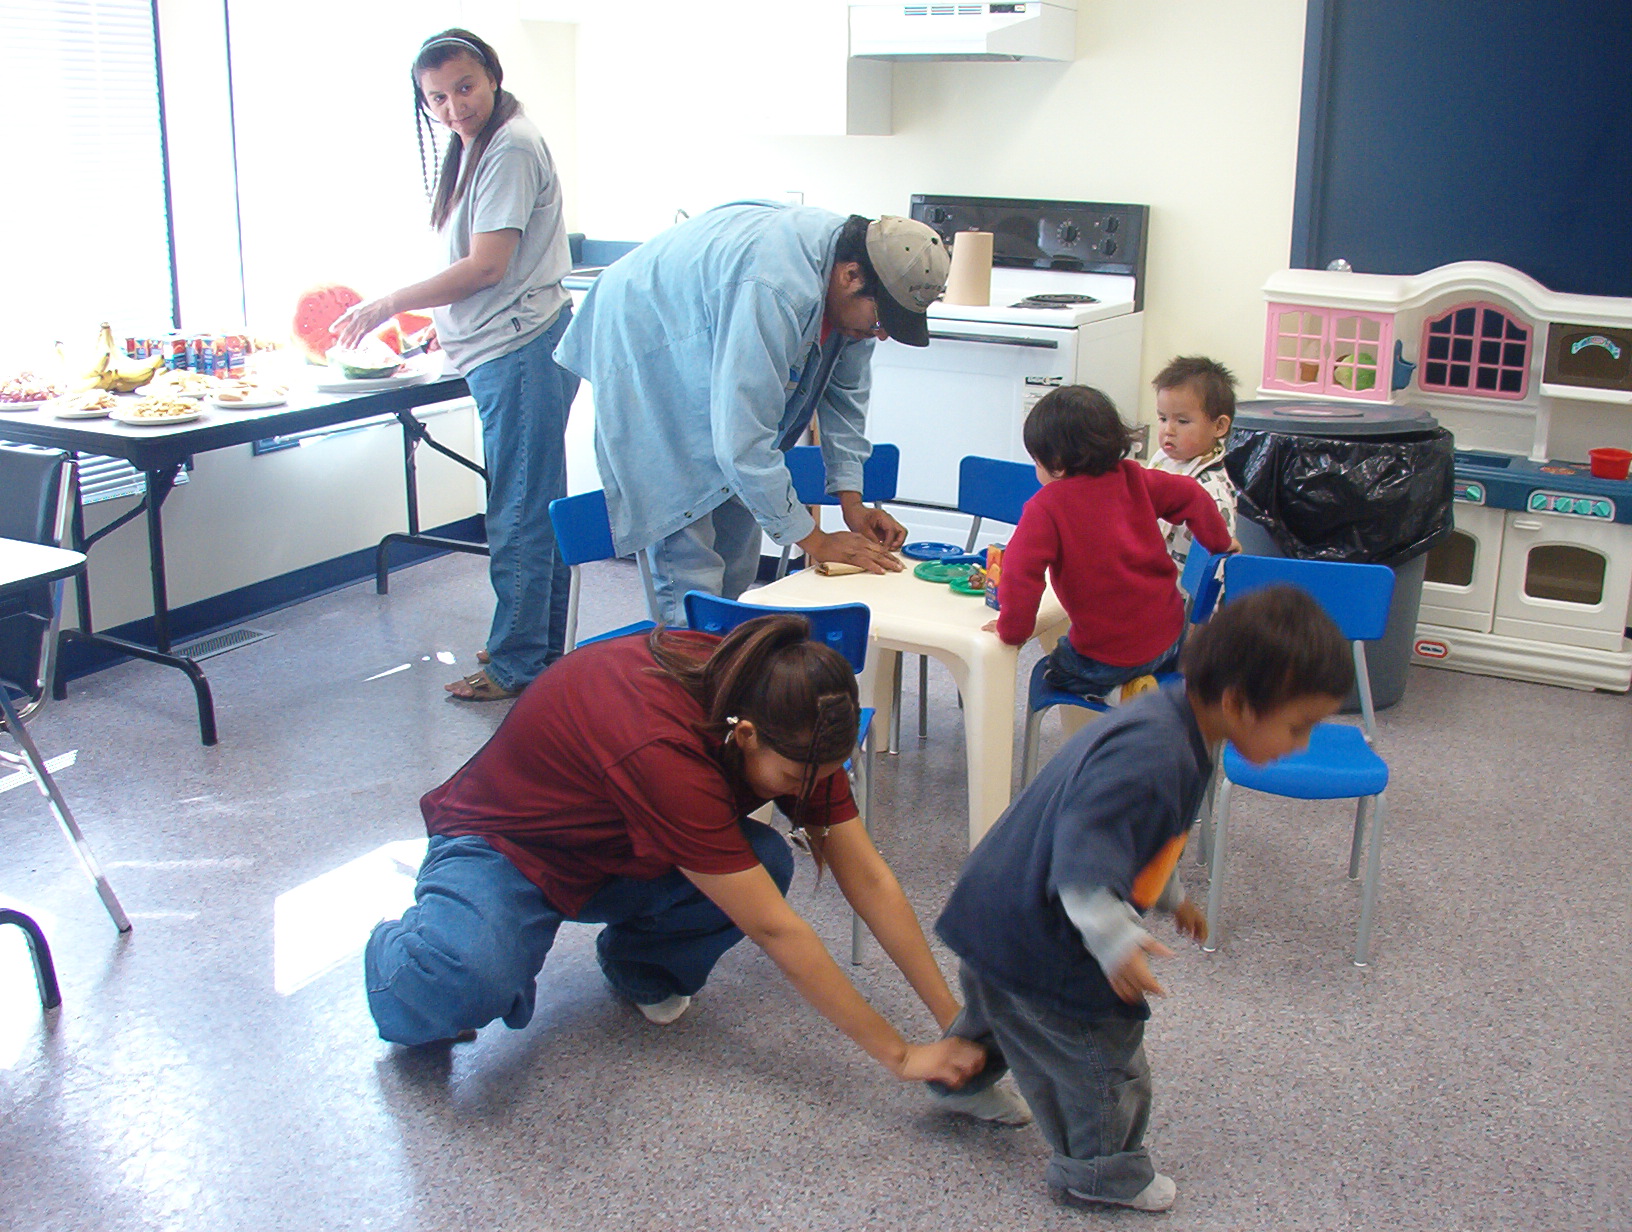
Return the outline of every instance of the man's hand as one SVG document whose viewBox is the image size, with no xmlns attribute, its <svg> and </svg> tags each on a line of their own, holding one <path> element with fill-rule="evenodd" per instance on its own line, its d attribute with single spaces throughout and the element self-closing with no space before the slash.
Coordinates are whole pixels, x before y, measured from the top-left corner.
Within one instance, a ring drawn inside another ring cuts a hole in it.
<svg viewBox="0 0 1632 1232">
<path fill-rule="evenodd" d="M 1123 1001 L 1134 1005 L 1143 1001 L 1147 995 L 1166 996 L 1165 991 L 1153 976 L 1145 957 L 1146 953 L 1168 958 L 1175 954 L 1172 950 L 1153 938 L 1146 937 L 1108 977 L 1112 988 Z"/>
<path fill-rule="evenodd" d="M 875 574 L 902 570 L 904 566 L 898 558 L 872 538 L 851 531 L 828 533 L 818 528 L 796 545 L 813 562 L 833 562 L 853 565 Z"/>
<path fill-rule="evenodd" d="M 896 1077 L 903 1081 L 938 1081 L 953 1089 L 961 1087 L 985 1066 L 987 1052 L 979 1045 L 955 1035 L 928 1045 L 908 1045 L 898 1066 L 891 1067 Z"/>
<path fill-rule="evenodd" d="M 874 540 L 888 550 L 895 551 L 904 543 L 907 529 L 891 515 L 883 510 L 864 505 L 858 493 L 844 492 L 839 494 L 842 515 L 850 530 Z"/>
<path fill-rule="evenodd" d="M 1209 934 L 1209 926 L 1204 912 L 1192 901 L 1188 899 L 1178 905 L 1173 912 L 1174 923 L 1180 931 L 1198 943 L 1205 942 Z"/>
</svg>

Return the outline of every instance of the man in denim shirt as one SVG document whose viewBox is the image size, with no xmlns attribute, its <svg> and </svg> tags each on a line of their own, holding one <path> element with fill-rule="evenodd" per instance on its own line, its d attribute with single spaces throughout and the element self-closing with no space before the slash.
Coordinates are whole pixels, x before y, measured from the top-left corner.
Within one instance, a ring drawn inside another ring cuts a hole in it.
<svg viewBox="0 0 1632 1232">
<path fill-rule="evenodd" d="M 719 206 L 648 241 L 599 275 L 555 353 L 558 362 L 594 386 L 597 460 L 619 554 L 649 549 L 659 616 L 670 625 L 683 625 L 682 596 L 691 588 L 735 598 L 756 578 L 762 531 L 780 546 L 795 545 L 813 560 L 850 563 L 877 573 L 902 567 L 892 554 L 906 534 L 894 517 L 861 503 L 862 467 L 871 450 L 864 431 L 873 342 L 892 337 L 915 347 L 928 345 L 927 308 L 943 292 L 950 258 L 935 231 L 910 219 L 845 217 L 812 207 L 745 202 Z M 783 456 L 815 418 L 819 429 L 829 492 L 838 496 L 848 531 L 825 533 L 797 499 Z"/>
</svg>

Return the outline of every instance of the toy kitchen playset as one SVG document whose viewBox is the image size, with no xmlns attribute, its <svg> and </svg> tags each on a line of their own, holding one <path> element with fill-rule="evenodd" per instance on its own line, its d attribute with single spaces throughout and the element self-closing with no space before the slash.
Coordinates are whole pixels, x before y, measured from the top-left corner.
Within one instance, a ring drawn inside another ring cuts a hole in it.
<svg viewBox="0 0 1632 1232">
<path fill-rule="evenodd" d="M 1509 266 L 1462 261 L 1408 277 L 1327 270 L 1287 270 L 1269 279 L 1262 395 L 1408 405 L 1429 412 L 1456 437 L 1454 532 L 1428 554 L 1413 662 L 1529 681 L 1626 692 L 1632 683 L 1632 642 L 1626 637 L 1632 590 L 1632 483 L 1626 476 L 1632 437 L 1632 299 L 1555 293 Z"/>
</svg>

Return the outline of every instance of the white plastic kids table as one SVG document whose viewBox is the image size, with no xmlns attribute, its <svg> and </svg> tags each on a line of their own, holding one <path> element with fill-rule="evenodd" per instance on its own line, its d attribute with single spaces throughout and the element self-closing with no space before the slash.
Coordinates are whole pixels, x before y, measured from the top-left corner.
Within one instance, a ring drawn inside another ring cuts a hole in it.
<svg viewBox="0 0 1632 1232">
<path fill-rule="evenodd" d="M 805 607 L 861 602 L 871 609 L 870 651 L 860 684 L 864 705 L 870 695 L 876 711 L 874 731 L 887 730 L 891 716 L 895 670 L 901 651 L 930 655 L 948 666 L 963 699 L 968 781 L 970 846 L 974 846 L 1007 807 L 1011 795 L 1018 648 L 1006 645 L 981 627 L 997 615 L 981 598 L 953 593 L 949 587 L 915 579 L 910 560 L 903 572 L 877 575 L 867 573 L 828 577 L 808 568 L 745 594 L 743 601 L 773 607 Z M 1034 635 L 1049 647 L 1063 634 L 1069 621 L 1051 589 L 1045 589 Z"/>
</svg>

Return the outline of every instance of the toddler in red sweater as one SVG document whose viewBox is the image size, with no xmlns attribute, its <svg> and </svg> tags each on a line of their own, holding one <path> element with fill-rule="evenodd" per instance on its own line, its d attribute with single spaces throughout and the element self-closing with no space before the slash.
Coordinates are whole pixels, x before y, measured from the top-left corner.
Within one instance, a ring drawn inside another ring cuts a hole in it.
<svg viewBox="0 0 1632 1232">
<path fill-rule="evenodd" d="M 1177 569 L 1167 551 L 1159 521 L 1186 526 L 1195 540 L 1214 553 L 1230 550 L 1234 541 L 1211 496 L 1192 478 L 1146 469 L 1127 457 L 1133 436 L 1106 395 L 1088 386 L 1063 386 L 1042 397 L 1025 420 L 1023 439 L 1044 487 L 1028 501 L 1003 557 L 999 589 L 1000 617 L 989 625 L 1006 644 L 1019 645 L 1032 635 L 1046 575 L 1072 623 L 1050 657 L 1046 678 L 1050 686 L 1081 695 L 1116 700 L 1150 686 L 1140 678 L 1174 668 L 1183 638 L 1184 612 Z"/>
</svg>

